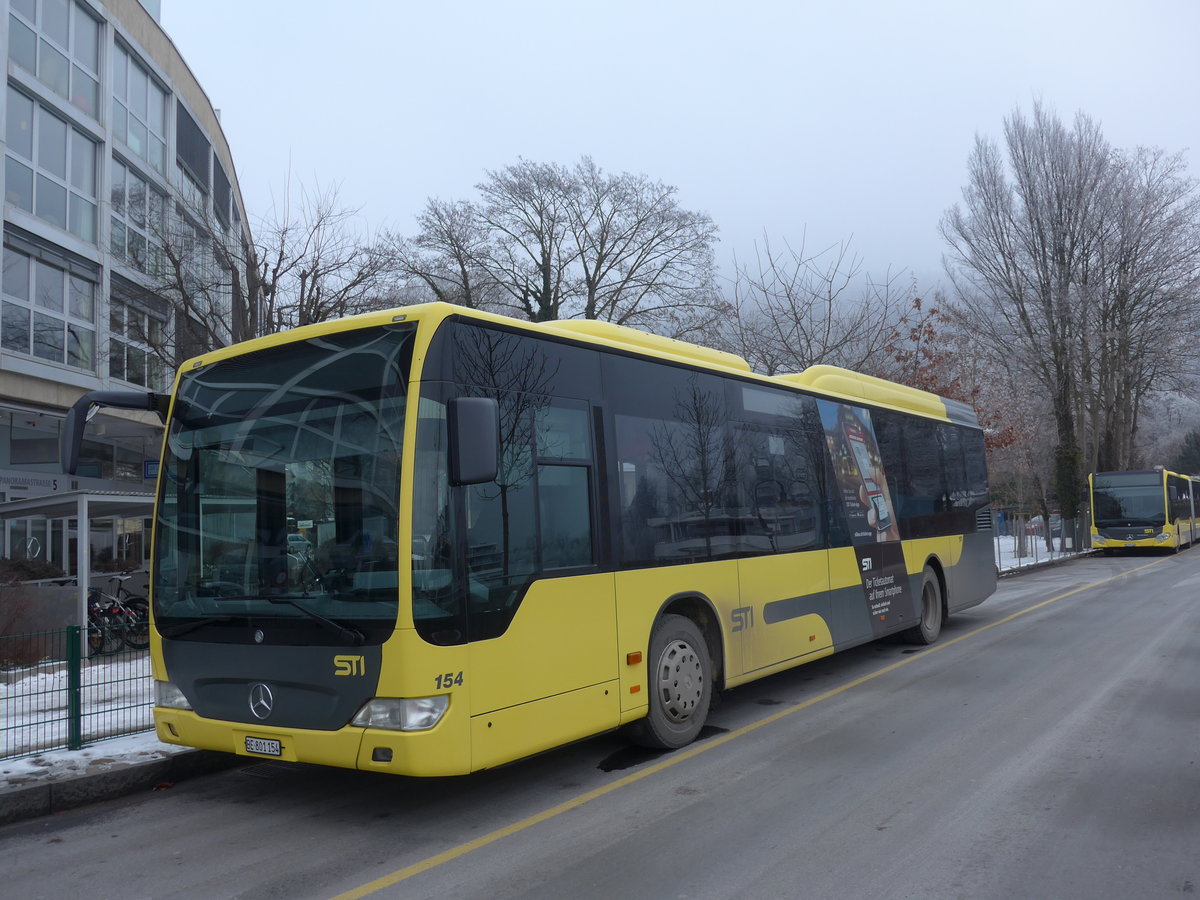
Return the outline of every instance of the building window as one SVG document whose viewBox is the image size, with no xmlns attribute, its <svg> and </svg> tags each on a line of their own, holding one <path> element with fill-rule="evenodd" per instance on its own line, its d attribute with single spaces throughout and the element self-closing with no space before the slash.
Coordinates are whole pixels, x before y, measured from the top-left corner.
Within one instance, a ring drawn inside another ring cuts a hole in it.
<svg viewBox="0 0 1200 900">
<path fill-rule="evenodd" d="M 111 197 L 110 250 L 116 257 L 137 270 L 156 276 L 163 273 L 162 239 L 164 235 L 166 196 L 133 169 L 114 157 L 111 170 Z"/>
<path fill-rule="evenodd" d="M 5 349 L 89 372 L 95 372 L 96 354 L 95 306 L 96 286 L 94 282 L 8 246 L 3 250 L 2 308 L 0 312 L 0 345 Z"/>
<path fill-rule="evenodd" d="M 176 144 L 177 160 L 187 176 L 194 180 L 199 191 L 207 196 L 210 183 L 210 165 L 211 145 L 199 126 L 183 106 L 181 102 L 176 102 Z"/>
<path fill-rule="evenodd" d="M 83 5 L 65 0 L 22 0 L 10 4 L 9 33 L 9 58 L 20 67 L 34 75 L 51 90 L 94 119 L 99 117 L 100 24 Z"/>
<path fill-rule="evenodd" d="M 6 201 L 90 243 L 96 244 L 97 179 L 96 174 L 97 145 L 91 138 L 27 96 L 9 86 L 7 116 Z"/>
<path fill-rule="evenodd" d="M 213 210 L 221 229 L 228 230 L 230 223 L 231 193 L 231 184 L 215 155 L 212 162 L 214 180 L 213 203 Z"/>
<path fill-rule="evenodd" d="M 114 294 L 111 299 L 109 338 L 109 374 L 112 378 L 157 390 L 164 386 L 165 367 L 162 363 L 162 356 L 165 352 L 166 321 L 164 317 L 148 310 L 143 305 Z"/>
<path fill-rule="evenodd" d="M 129 148 L 132 153 L 147 163 L 161 175 L 166 176 L 166 123 L 167 93 L 129 52 L 119 45 L 115 48 L 113 71 L 113 105 L 112 126 L 114 135 Z"/>
<path fill-rule="evenodd" d="M 181 164 L 176 165 L 176 185 L 183 207 L 192 215 L 203 215 L 206 208 L 206 195 L 204 190 L 192 176 L 187 168 Z"/>
</svg>

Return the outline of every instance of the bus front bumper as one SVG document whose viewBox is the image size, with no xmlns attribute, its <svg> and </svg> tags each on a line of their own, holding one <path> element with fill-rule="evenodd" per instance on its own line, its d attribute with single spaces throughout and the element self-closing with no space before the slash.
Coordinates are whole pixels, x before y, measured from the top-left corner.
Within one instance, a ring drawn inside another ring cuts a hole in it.
<svg viewBox="0 0 1200 900">
<path fill-rule="evenodd" d="M 1173 546 L 1174 536 L 1168 533 L 1161 533 L 1153 537 L 1136 539 L 1114 539 L 1092 534 L 1092 549 L 1158 549 Z"/>
<path fill-rule="evenodd" d="M 230 753 L 256 760 L 297 762 L 423 777 L 459 775 L 470 772 L 469 741 L 454 740 L 453 729 L 438 727 L 423 732 L 404 732 L 349 726 L 332 732 L 262 726 L 206 719 L 189 710 L 154 707 L 154 718 L 157 737 L 166 743 Z"/>
</svg>

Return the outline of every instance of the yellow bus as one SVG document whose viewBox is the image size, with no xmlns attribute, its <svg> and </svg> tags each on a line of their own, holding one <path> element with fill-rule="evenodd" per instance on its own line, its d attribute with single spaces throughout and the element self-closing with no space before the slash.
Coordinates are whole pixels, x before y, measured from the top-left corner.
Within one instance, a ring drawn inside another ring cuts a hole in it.
<svg viewBox="0 0 1200 900">
<path fill-rule="evenodd" d="M 1170 549 L 1176 552 L 1200 538 L 1200 478 L 1176 473 L 1158 467 L 1152 470 L 1091 473 L 1089 477 L 1092 547 L 1109 553 L 1117 549 Z"/>
<path fill-rule="evenodd" d="M 154 715 L 158 737 L 167 742 L 246 755 L 421 776 L 468 774 L 619 727 L 645 746 L 677 749 L 698 737 L 715 693 L 886 635 L 933 643 L 948 615 L 979 603 L 994 591 L 996 577 L 983 437 L 973 410 L 959 402 L 825 365 L 774 378 L 757 375 L 737 356 L 597 321 L 524 322 L 436 302 L 309 326 L 205 354 L 183 365 L 170 395 L 102 392 L 82 397 L 63 426 L 64 467 L 72 468 L 87 412 L 100 404 L 158 410 L 166 426 L 156 501 L 152 571 Z"/>
</svg>

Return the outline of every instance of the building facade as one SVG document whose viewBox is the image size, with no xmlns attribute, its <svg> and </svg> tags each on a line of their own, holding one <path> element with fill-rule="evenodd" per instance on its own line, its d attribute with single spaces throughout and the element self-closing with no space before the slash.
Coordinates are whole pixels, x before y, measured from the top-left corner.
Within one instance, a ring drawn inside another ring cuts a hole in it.
<svg viewBox="0 0 1200 900">
<path fill-rule="evenodd" d="M 245 336 L 240 249 L 249 244 L 246 218 L 230 151 L 213 106 L 159 22 L 158 0 L 0 0 L 2 38 L 7 48 L 7 82 L 3 107 L 3 271 L 0 295 L 0 502 L 80 490 L 137 493 L 152 489 L 162 435 L 158 420 L 145 414 L 105 410 L 89 426 L 77 477 L 63 478 L 58 464 L 58 436 L 66 409 L 87 390 L 166 390 L 180 359 Z M 73 571 L 75 522 L 71 519 L 7 517 L 0 554 L 9 559 L 41 559 Z M 93 564 L 103 568 L 143 565 L 149 554 L 148 520 L 135 517 L 92 521 L 90 531 Z"/>
</svg>

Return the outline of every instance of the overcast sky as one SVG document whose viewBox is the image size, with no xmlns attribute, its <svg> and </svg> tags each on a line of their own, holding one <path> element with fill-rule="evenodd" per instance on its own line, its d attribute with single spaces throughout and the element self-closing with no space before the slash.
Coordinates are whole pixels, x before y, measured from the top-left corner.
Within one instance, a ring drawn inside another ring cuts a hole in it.
<svg viewBox="0 0 1200 900">
<path fill-rule="evenodd" d="M 708 212 L 720 228 L 718 259 L 727 271 L 733 256 L 750 257 L 763 234 L 814 250 L 847 239 L 873 275 L 907 269 L 926 292 L 943 278 L 937 224 L 944 210 L 959 199 L 975 134 L 1000 137 L 1005 116 L 1040 99 L 1068 122 L 1080 110 L 1097 119 L 1111 144 L 1186 151 L 1190 173 L 1200 177 L 1200 3 L 1195 0 L 992 0 L 789 2 L 678 0 L 395 2 L 380 0 L 162 0 L 162 24 L 221 113 L 251 222 L 282 199 L 289 171 L 294 184 L 337 186 L 343 206 L 360 208 L 364 228 L 415 232 L 414 218 L 429 197 L 470 199 L 486 172 L 525 159 L 571 165 L 586 153 L 604 170 L 642 173 L 677 187 L 682 206 Z"/>
</svg>

